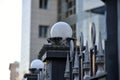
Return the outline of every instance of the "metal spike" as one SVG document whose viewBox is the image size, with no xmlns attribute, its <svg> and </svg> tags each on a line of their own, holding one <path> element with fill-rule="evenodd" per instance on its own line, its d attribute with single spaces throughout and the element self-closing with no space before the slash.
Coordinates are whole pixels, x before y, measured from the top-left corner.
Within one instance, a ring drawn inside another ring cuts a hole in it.
<svg viewBox="0 0 120 80">
<path fill-rule="evenodd" d="M 81 50 L 83 50 L 83 46 L 84 42 L 83 37 L 83 33 L 81 31 L 80 40 L 80 46 Z"/>
<path fill-rule="evenodd" d="M 66 66 L 64 76 L 66 78 L 70 78 L 70 67 L 69 58 L 69 54 L 67 54 Z"/>
<path fill-rule="evenodd" d="M 86 43 L 86 49 L 84 59 L 85 57 L 83 67 L 84 71 L 84 75 L 83 79 L 85 80 L 89 80 L 90 76 L 90 55 L 88 49 L 88 40 Z"/>
<path fill-rule="evenodd" d="M 88 47 L 88 40 L 86 43 L 86 49 L 85 54 L 85 58 L 84 62 L 90 62 L 90 59 Z"/>
<path fill-rule="evenodd" d="M 99 33 L 99 37 L 98 50 L 98 54 L 96 56 L 96 63 L 98 68 L 96 74 L 96 75 L 100 75 L 104 73 L 104 55 L 102 46 L 102 42 L 101 33 Z"/>
<path fill-rule="evenodd" d="M 76 47 L 75 59 L 74 61 L 73 74 L 78 74 L 79 72 L 79 59 L 77 49 Z"/>
<path fill-rule="evenodd" d="M 91 37 L 92 43 L 94 46 L 96 39 L 96 30 L 95 25 L 96 24 L 92 23 L 91 32 Z"/>
<path fill-rule="evenodd" d="M 74 43 L 72 39 L 70 42 L 70 61 L 74 60 L 73 59 L 74 47 Z"/>
<path fill-rule="evenodd" d="M 98 50 L 98 55 L 104 56 L 102 55 L 104 55 L 102 45 L 102 41 L 101 32 L 99 32 L 99 39 L 98 48 L 99 52 Z"/>
</svg>

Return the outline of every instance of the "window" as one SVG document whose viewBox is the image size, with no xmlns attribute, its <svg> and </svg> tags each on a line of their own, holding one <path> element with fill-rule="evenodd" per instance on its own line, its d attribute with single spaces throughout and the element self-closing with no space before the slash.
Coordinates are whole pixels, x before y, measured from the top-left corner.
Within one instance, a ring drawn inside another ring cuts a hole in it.
<svg viewBox="0 0 120 80">
<path fill-rule="evenodd" d="M 48 1 L 49 0 L 39 0 L 39 8 L 46 9 L 47 9 Z"/>
<path fill-rule="evenodd" d="M 39 37 L 44 38 L 48 37 L 47 36 L 47 34 L 48 26 L 46 26 L 40 25 L 39 28 Z"/>
<path fill-rule="evenodd" d="M 74 25 L 71 25 L 71 27 L 73 31 L 73 33 L 72 37 L 76 38 L 76 24 L 72 24 Z"/>
<path fill-rule="evenodd" d="M 76 10 L 75 5 L 75 0 L 66 0 L 67 4 L 67 5 L 66 17 L 68 17 L 74 14 L 75 14 L 75 8 Z"/>
</svg>

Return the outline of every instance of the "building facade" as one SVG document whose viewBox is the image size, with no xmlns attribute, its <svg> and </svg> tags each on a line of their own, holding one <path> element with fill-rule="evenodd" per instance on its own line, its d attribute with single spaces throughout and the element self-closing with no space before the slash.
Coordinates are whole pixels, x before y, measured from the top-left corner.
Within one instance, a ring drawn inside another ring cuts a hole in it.
<svg viewBox="0 0 120 80">
<path fill-rule="evenodd" d="M 23 0 L 22 17 L 22 38 L 21 57 L 20 70 L 23 75 L 26 72 L 28 72 L 29 67 L 32 60 L 38 58 L 38 54 L 43 45 L 47 43 L 47 38 L 50 37 L 49 32 L 50 29 L 52 25 L 58 21 L 64 21 L 71 25 L 71 26 L 73 30 L 73 37 L 77 38 L 77 40 L 79 40 L 80 32 L 83 32 L 85 37 L 83 38 L 87 41 L 89 37 L 89 33 L 88 32 L 93 21 L 95 23 L 96 29 L 98 33 L 97 34 L 97 38 L 98 36 L 99 30 L 102 29 L 103 38 L 106 38 L 106 29 L 103 27 L 105 26 L 104 19 L 104 15 L 102 15 L 91 12 L 92 9 L 100 7 L 105 5 L 100 1 L 90 0 Z"/>
<path fill-rule="evenodd" d="M 49 36 L 47 32 L 49 31 L 49 27 L 54 24 L 57 20 L 57 0 L 26 0 L 28 1 L 24 0 L 23 0 L 22 17 L 22 45 L 21 50 L 22 48 L 21 53 L 21 64 L 20 69 L 21 73 L 24 73 L 28 71 L 30 64 L 32 60 L 38 58 L 38 54 L 43 44 L 47 43 L 46 37 L 48 37 Z"/>
<path fill-rule="evenodd" d="M 10 63 L 9 67 L 10 73 L 10 80 L 19 80 L 19 73 L 18 69 L 19 67 L 19 63 L 17 62 L 13 62 L 15 63 Z"/>
</svg>

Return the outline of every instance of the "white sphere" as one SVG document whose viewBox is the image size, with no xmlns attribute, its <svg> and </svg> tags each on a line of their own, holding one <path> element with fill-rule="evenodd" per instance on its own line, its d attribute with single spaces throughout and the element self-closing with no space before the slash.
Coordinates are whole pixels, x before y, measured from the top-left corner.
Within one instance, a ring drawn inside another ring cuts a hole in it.
<svg viewBox="0 0 120 80">
<path fill-rule="evenodd" d="M 72 30 L 69 24 L 65 22 L 58 22 L 54 24 L 51 29 L 50 33 L 51 37 L 63 37 L 61 38 L 65 39 L 69 37 L 72 37 Z"/>
<path fill-rule="evenodd" d="M 41 69 L 45 68 L 44 67 L 44 63 L 40 60 L 38 59 L 36 59 L 32 61 L 31 64 L 30 68 Z"/>
</svg>

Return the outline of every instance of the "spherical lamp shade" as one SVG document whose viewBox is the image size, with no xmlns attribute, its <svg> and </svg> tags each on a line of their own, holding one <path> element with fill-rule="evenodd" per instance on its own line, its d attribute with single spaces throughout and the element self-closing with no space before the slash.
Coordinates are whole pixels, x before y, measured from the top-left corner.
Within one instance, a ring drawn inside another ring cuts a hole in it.
<svg viewBox="0 0 120 80">
<path fill-rule="evenodd" d="M 44 64 L 41 60 L 37 59 L 36 59 L 32 61 L 31 64 L 30 68 L 33 69 L 31 68 L 35 69 L 33 68 L 38 69 L 43 69 L 44 68 Z"/>
<path fill-rule="evenodd" d="M 65 39 L 69 37 L 72 37 L 72 30 L 69 24 L 65 22 L 59 22 L 55 23 L 52 27 L 50 33 L 52 38 L 53 37 L 63 37 L 61 38 Z"/>
</svg>

